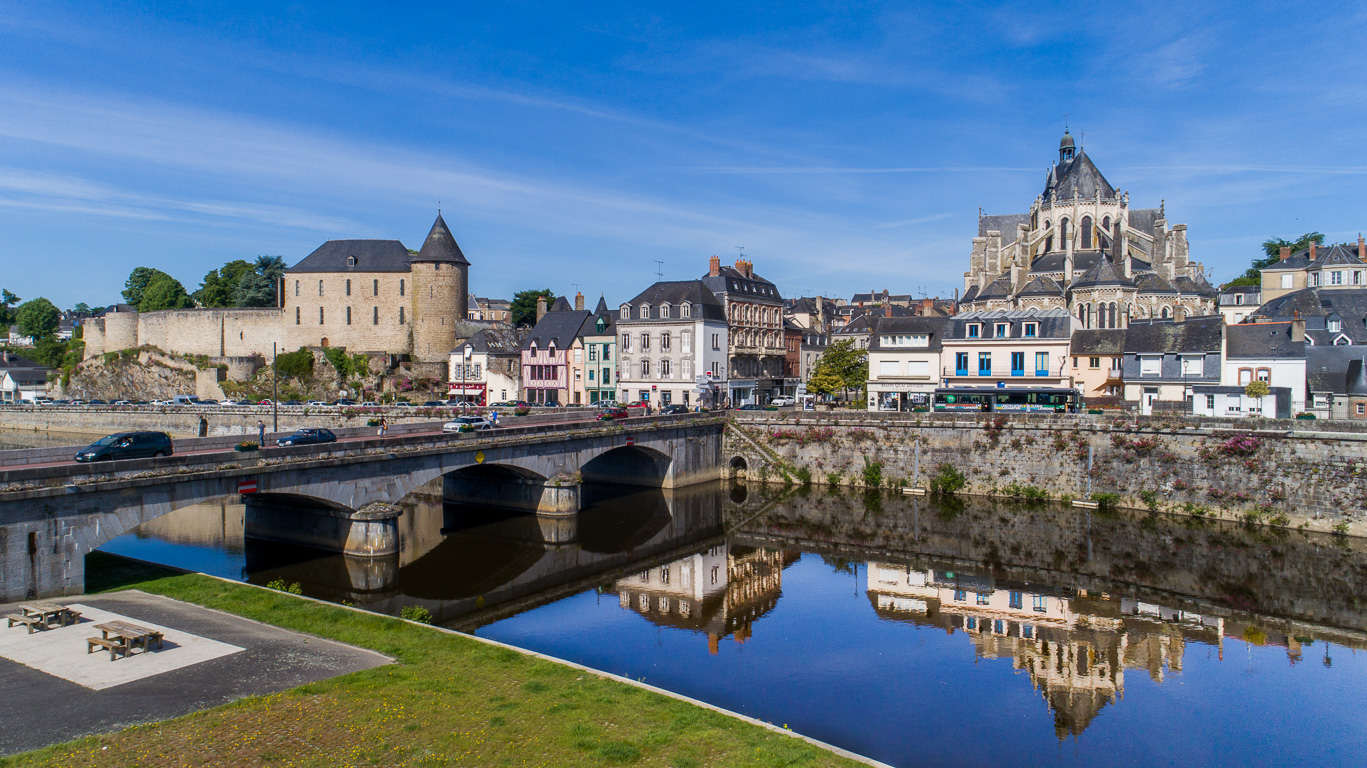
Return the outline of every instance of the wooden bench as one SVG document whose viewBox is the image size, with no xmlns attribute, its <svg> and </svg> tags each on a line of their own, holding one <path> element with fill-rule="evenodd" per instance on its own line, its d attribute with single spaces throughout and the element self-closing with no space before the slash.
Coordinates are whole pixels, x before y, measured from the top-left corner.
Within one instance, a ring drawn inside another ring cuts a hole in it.
<svg viewBox="0 0 1367 768">
<path fill-rule="evenodd" d="M 31 616 L 19 614 L 7 614 L 6 617 L 8 623 L 7 628 L 12 628 L 17 623 L 24 624 L 27 628 L 30 635 L 36 630 L 43 630 L 47 629 L 46 622 L 40 617 Z"/>
<path fill-rule="evenodd" d="M 91 637 L 87 639 L 87 654 L 92 653 L 98 647 L 109 652 L 111 662 L 115 660 L 121 654 L 125 656 L 128 654 L 128 646 L 123 642 L 121 638 L 110 639 L 97 637 Z"/>
</svg>

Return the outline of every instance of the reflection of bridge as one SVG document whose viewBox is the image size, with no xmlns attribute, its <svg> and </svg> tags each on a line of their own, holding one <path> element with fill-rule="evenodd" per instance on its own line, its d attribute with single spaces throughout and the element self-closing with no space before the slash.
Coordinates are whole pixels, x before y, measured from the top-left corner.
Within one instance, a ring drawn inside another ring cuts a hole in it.
<svg viewBox="0 0 1367 768">
<path fill-rule="evenodd" d="M 0 499 L 0 601 L 82 592 L 85 554 L 113 538 L 177 508 L 254 490 L 247 521 L 248 535 L 380 557 L 398 551 L 401 509 L 396 505 L 414 491 L 441 478 L 448 495 L 483 504 L 545 513 L 572 514 L 579 509 L 580 480 L 608 480 L 615 483 L 674 488 L 712 479 L 718 475 L 722 419 L 703 416 L 659 419 L 612 426 L 582 426 L 550 430 L 506 430 L 475 437 L 426 437 L 403 442 L 363 440 L 256 459 L 217 454 L 119 462 L 93 467 L 53 467 L 5 471 Z"/>
</svg>

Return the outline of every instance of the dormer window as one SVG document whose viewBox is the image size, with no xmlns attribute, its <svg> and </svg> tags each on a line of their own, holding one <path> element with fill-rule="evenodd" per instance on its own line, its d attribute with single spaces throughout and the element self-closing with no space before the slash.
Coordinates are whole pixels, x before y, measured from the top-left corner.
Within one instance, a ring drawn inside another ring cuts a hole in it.
<svg viewBox="0 0 1367 768">
<path fill-rule="evenodd" d="M 691 305 L 686 303 L 681 305 L 681 317 L 686 318 L 691 317 Z"/>
<path fill-rule="evenodd" d="M 357 262 L 356 258 L 353 254 L 353 256 L 348 256 L 347 263 L 347 267 L 355 267 Z"/>
<path fill-rule="evenodd" d="M 625 320 L 630 318 L 630 307 L 627 303 L 620 306 L 620 317 Z"/>
<path fill-rule="evenodd" d="M 660 318 L 668 319 L 670 316 L 671 305 L 667 303 L 661 304 L 659 315 Z"/>
<path fill-rule="evenodd" d="M 1009 324 L 1005 323 L 995 324 L 995 338 L 1007 338 L 1009 335 Z"/>
<path fill-rule="evenodd" d="M 968 338 L 980 338 L 981 334 L 981 326 L 978 324 L 969 324 L 967 327 L 967 334 Z"/>
<path fill-rule="evenodd" d="M 1244 302 L 1244 294 L 1235 294 L 1235 305 L 1242 305 Z"/>
<path fill-rule="evenodd" d="M 537 354 L 538 350 L 537 344 L 534 342 L 532 342 L 529 347 L 532 356 L 535 356 Z"/>
<path fill-rule="evenodd" d="M 647 304 L 642 304 L 639 309 L 639 318 L 644 319 L 648 319 L 650 316 L 650 306 Z"/>
<path fill-rule="evenodd" d="M 1024 323 L 1024 337 L 1029 338 L 1035 338 L 1038 334 L 1038 327 L 1037 323 Z"/>
<path fill-rule="evenodd" d="M 1327 330 L 1331 332 L 1339 332 L 1342 328 L 1342 321 L 1336 318 L 1327 320 Z"/>
</svg>

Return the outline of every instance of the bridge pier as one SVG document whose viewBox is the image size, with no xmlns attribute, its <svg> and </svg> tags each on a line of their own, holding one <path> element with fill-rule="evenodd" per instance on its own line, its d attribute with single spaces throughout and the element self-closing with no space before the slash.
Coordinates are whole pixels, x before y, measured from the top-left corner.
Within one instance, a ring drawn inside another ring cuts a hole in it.
<svg viewBox="0 0 1367 768">
<path fill-rule="evenodd" d="M 580 509 L 580 484 L 577 480 L 559 476 L 548 481 L 522 476 L 508 476 L 466 475 L 454 473 L 445 477 L 443 494 L 446 501 L 460 504 L 534 513 L 538 515 L 576 515 Z"/>
<path fill-rule="evenodd" d="M 244 530 L 247 537 L 289 544 L 300 545 L 362 557 L 377 557 L 395 555 L 399 550 L 397 522 L 402 513 L 400 508 L 391 504 L 373 503 L 355 511 L 331 506 L 313 505 L 268 496 L 260 497 L 254 495 L 244 497 L 246 509 Z"/>
</svg>

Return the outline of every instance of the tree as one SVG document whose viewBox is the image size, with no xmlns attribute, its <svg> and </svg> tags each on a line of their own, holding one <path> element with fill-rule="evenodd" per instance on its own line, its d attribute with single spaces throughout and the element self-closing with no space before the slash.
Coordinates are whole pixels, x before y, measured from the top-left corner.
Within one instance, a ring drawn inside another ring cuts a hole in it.
<svg viewBox="0 0 1367 768">
<path fill-rule="evenodd" d="M 862 388 L 868 380 L 868 367 L 866 351 L 855 347 L 853 340 L 846 339 L 830 345 L 817 362 L 813 377 L 823 374 L 833 377 L 839 381 L 839 388 L 845 390 Z"/>
<path fill-rule="evenodd" d="M 159 273 L 148 282 L 143 290 L 141 300 L 138 306 L 138 312 L 143 313 L 169 309 L 180 309 L 193 307 L 194 303 L 179 281 L 164 273 Z"/>
<path fill-rule="evenodd" d="M 9 326 L 15 322 L 15 314 L 11 307 L 21 301 L 19 297 L 7 290 L 0 290 L 0 332 L 7 338 Z"/>
<path fill-rule="evenodd" d="M 1223 287 L 1250 286 L 1257 287 L 1261 286 L 1261 270 L 1276 264 L 1280 259 L 1280 252 L 1282 247 L 1290 247 L 1292 253 L 1307 248 L 1312 241 L 1317 245 L 1323 245 L 1325 237 L 1321 232 L 1310 232 L 1303 235 L 1295 241 L 1289 241 L 1282 238 L 1270 238 L 1264 241 L 1262 246 L 1264 257 L 1254 259 L 1249 269 L 1242 275 L 1226 283 Z"/>
<path fill-rule="evenodd" d="M 40 297 L 20 305 L 16 313 L 17 323 L 22 334 L 33 338 L 35 342 L 52 337 L 58 329 L 60 324 L 60 312 L 49 300 Z"/>
<path fill-rule="evenodd" d="M 243 275 L 233 289 L 231 300 L 231 306 L 246 307 L 267 307 L 276 305 L 276 289 L 278 280 L 261 274 L 254 270 Z"/>
<path fill-rule="evenodd" d="M 539 290 L 525 290 L 516 293 L 511 304 L 511 321 L 516 326 L 525 327 L 534 325 L 537 321 L 536 312 L 538 297 L 543 297 L 549 306 L 555 299 L 555 295 L 549 288 Z"/>
<path fill-rule="evenodd" d="M 1266 381 L 1259 380 L 1249 381 L 1245 388 L 1245 395 L 1257 400 L 1259 405 L 1259 412 L 1262 413 L 1262 399 L 1271 393 L 1269 385 Z"/>
<path fill-rule="evenodd" d="M 818 365 L 807 382 L 807 391 L 813 394 L 826 396 L 831 395 L 842 388 L 842 380 L 827 368 Z"/>
<path fill-rule="evenodd" d="M 239 306 L 234 303 L 234 294 L 243 277 L 255 271 L 254 265 L 244 260 L 232 260 L 220 268 L 213 270 L 206 274 L 199 289 L 193 294 L 193 298 L 203 307 L 224 307 Z"/>
<path fill-rule="evenodd" d="M 73 307 L 73 311 L 79 313 L 91 313 L 92 309 L 89 305 L 83 302 L 79 302 Z"/>
<path fill-rule="evenodd" d="M 144 291 L 153 278 L 167 273 L 148 267 L 137 267 L 131 273 L 125 284 L 125 288 L 121 293 L 127 303 L 135 307 L 141 306 Z"/>
</svg>

